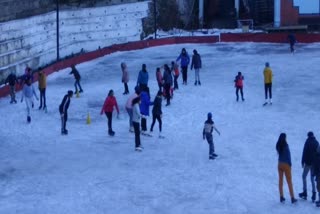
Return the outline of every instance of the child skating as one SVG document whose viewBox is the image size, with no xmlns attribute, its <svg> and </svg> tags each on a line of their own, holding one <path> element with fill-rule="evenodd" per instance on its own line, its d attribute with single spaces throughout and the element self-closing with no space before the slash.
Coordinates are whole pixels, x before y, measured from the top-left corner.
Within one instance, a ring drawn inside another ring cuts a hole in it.
<svg viewBox="0 0 320 214">
<path fill-rule="evenodd" d="M 207 119 L 204 124 L 203 133 L 203 137 L 204 141 L 206 138 L 209 145 L 209 159 L 212 160 L 214 159 L 219 155 L 215 154 L 215 152 L 213 138 L 213 130 L 215 130 L 220 136 L 220 133 L 218 129 L 216 128 L 212 119 L 212 113 L 209 112 L 207 116 Z"/>
</svg>

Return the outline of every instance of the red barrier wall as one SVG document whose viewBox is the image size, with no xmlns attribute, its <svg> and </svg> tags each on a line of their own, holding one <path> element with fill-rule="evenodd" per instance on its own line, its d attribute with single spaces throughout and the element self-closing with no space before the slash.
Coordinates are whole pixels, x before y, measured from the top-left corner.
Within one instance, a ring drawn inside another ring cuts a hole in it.
<svg viewBox="0 0 320 214">
<path fill-rule="evenodd" d="M 219 42 L 219 36 L 195 36 L 193 37 L 176 37 L 166 38 L 154 40 L 147 40 L 114 45 L 104 48 L 67 59 L 58 62 L 48 67 L 44 68 L 44 72 L 48 75 L 52 73 L 69 67 L 74 64 L 74 65 L 82 63 L 88 61 L 119 51 L 127 51 L 147 48 L 157 46 L 178 44 L 191 43 L 214 43 Z M 220 35 L 220 42 L 259 42 L 282 43 L 287 42 L 287 33 L 275 33 L 271 34 L 261 33 L 241 33 L 237 34 L 233 33 L 225 33 Z M 320 34 L 308 34 L 303 33 L 299 34 L 295 34 L 298 42 L 303 43 L 307 43 L 320 42 Z M 9 86 L 4 86 L 0 88 L 0 97 L 8 96 L 9 92 Z M 38 75 L 34 75 L 34 81 L 37 81 Z M 17 84 L 16 90 L 20 90 L 21 86 Z"/>
</svg>

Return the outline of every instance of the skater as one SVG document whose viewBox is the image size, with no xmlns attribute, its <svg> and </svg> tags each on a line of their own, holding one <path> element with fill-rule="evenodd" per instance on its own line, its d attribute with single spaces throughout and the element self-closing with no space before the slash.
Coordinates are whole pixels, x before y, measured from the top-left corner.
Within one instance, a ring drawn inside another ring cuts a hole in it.
<svg viewBox="0 0 320 214">
<path fill-rule="evenodd" d="M 313 167 L 314 161 L 319 144 L 313 133 L 314 132 L 309 131 L 307 135 L 308 137 L 304 145 L 302 156 L 301 163 L 303 170 L 302 176 L 303 184 L 303 192 L 299 193 L 299 197 L 306 200 L 307 198 L 307 183 L 306 179 L 309 172 L 310 170 L 310 177 L 312 189 L 312 196 L 311 198 L 313 203 L 315 201 L 316 197 L 315 179 L 313 171 Z"/>
<path fill-rule="evenodd" d="M 204 124 L 203 133 L 203 140 L 207 139 L 208 145 L 209 143 L 209 159 L 212 160 L 214 159 L 219 155 L 215 154 L 215 152 L 213 138 L 213 130 L 215 130 L 220 136 L 220 131 L 216 128 L 212 119 L 212 113 L 209 112 L 207 115 L 207 119 Z"/>
<path fill-rule="evenodd" d="M 177 59 L 176 60 L 177 63 L 180 59 L 181 61 L 181 68 L 182 72 L 183 84 L 187 85 L 187 76 L 188 66 L 190 62 L 190 58 L 185 48 L 182 48 L 181 52 Z"/>
<path fill-rule="evenodd" d="M 101 110 L 101 116 L 104 112 L 106 116 L 108 121 L 108 133 L 110 136 L 114 136 L 115 134 L 115 133 L 112 128 L 112 116 L 114 107 L 116 108 L 117 112 L 117 117 L 119 117 L 119 110 L 117 102 L 115 97 L 114 94 L 113 90 L 110 90 L 106 99 L 105 100 L 104 104 Z"/>
<path fill-rule="evenodd" d="M 129 74 L 128 72 L 126 63 L 122 62 L 121 64 L 122 76 L 122 82 L 124 85 L 124 91 L 123 95 L 129 94 L 128 84 L 129 78 Z"/>
<path fill-rule="evenodd" d="M 191 65 L 191 71 L 194 67 L 195 71 L 195 81 L 194 85 L 201 85 L 200 79 L 200 75 L 199 73 L 201 66 L 202 68 L 202 63 L 200 54 L 198 53 L 196 49 L 194 49 L 193 52 L 192 60 Z"/>
<path fill-rule="evenodd" d="M 156 69 L 156 79 L 158 84 L 159 90 L 160 91 L 162 91 L 163 81 L 163 77 L 161 71 L 161 70 L 158 66 Z"/>
<path fill-rule="evenodd" d="M 75 88 L 75 92 L 74 92 L 75 94 L 80 93 L 84 92 L 83 91 L 83 90 L 80 84 L 81 77 L 78 70 L 75 67 L 75 65 L 72 65 L 71 68 L 72 69 L 70 73 L 68 74 L 73 74 L 75 79 L 75 83 L 74 84 Z M 78 91 L 78 86 L 79 88 L 80 91 Z"/>
<path fill-rule="evenodd" d="M 265 64 L 265 68 L 263 72 L 264 78 L 265 97 L 265 103 L 262 105 L 267 105 L 268 103 L 268 94 L 269 96 L 269 104 L 272 105 L 272 76 L 273 78 L 272 70 L 271 70 L 269 62 L 266 62 Z"/>
<path fill-rule="evenodd" d="M 315 178 L 317 187 L 318 195 L 318 201 L 316 201 L 316 206 L 319 207 L 320 207 L 320 146 L 318 146 L 315 158 L 313 164 L 313 175 Z"/>
<path fill-rule="evenodd" d="M 153 132 L 153 128 L 156 121 L 157 120 L 159 124 L 159 138 L 163 137 L 162 136 L 161 134 L 162 128 L 162 92 L 160 91 L 159 90 L 155 98 L 153 103 L 152 116 L 152 122 L 150 132 Z"/>
<path fill-rule="evenodd" d="M 34 107 L 33 99 L 33 95 L 38 101 L 38 97 L 33 86 L 31 82 L 31 79 L 26 79 L 26 81 L 23 87 L 22 92 L 21 102 L 23 102 L 24 97 L 27 109 L 27 122 L 29 123 L 31 122 L 30 107 Z"/>
<path fill-rule="evenodd" d="M 290 150 L 286 140 L 286 135 L 285 133 L 281 133 L 277 142 L 276 147 L 279 156 L 278 159 L 278 166 L 279 184 L 280 202 L 284 204 L 285 200 L 283 192 L 283 175 L 285 175 L 289 189 L 290 194 L 291 198 L 291 203 L 296 203 L 297 201 L 294 196 L 293 185 L 292 186 L 291 166 L 291 159 Z"/>
<path fill-rule="evenodd" d="M 164 66 L 164 71 L 163 80 L 164 84 L 165 96 L 167 101 L 166 106 L 169 106 L 170 105 L 171 93 L 172 81 L 173 83 L 172 78 L 171 71 L 168 65 L 166 63 Z"/>
<path fill-rule="evenodd" d="M 59 107 L 59 111 L 61 119 L 61 133 L 62 135 L 66 135 L 68 134 L 68 130 L 66 129 L 66 125 L 68 118 L 68 110 L 72 96 L 73 96 L 73 91 L 71 90 L 70 89 L 64 97 Z"/>
<path fill-rule="evenodd" d="M 171 66 L 171 68 L 172 74 L 173 72 L 174 80 L 174 88 L 172 89 L 176 90 L 179 89 L 178 85 L 179 69 L 178 65 L 173 60 L 171 63 L 172 68 Z"/>
<path fill-rule="evenodd" d="M 5 84 L 9 84 L 10 94 L 11 99 L 10 104 L 15 103 L 17 103 L 15 93 L 15 86 L 18 82 L 16 75 L 12 72 L 8 75 L 8 76 L 5 81 Z"/>
<path fill-rule="evenodd" d="M 132 103 L 133 99 L 139 96 L 140 94 L 140 89 L 137 85 L 135 88 L 135 93 L 129 96 L 128 101 L 127 99 L 126 105 L 125 107 L 127 112 L 129 116 L 129 128 L 130 126 L 129 130 L 130 132 L 134 132 L 134 129 L 132 121 Z"/>
<path fill-rule="evenodd" d="M 140 135 L 140 119 L 141 117 L 139 104 L 140 102 L 140 97 L 137 97 L 133 99 L 132 104 L 132 120 L 134 129 L 135 137 L 135 150 L 138 151 L 142 151 L 143 147 L 141 146 Z"/>
<path fill-rule="evenodd" d="M 43 110 L 46 110 L 47 106 L 46 105 L 46 75 L 41 69 L 41 68 L 38 69 L 40 70 L 38 74 L 39 75 L 38 80 L 38 86 L 40 93 L 40 104 L 39 109 L 40 111 L 43 107 Z"/>
<path fill-rule="evenodd" d="M 287 38 L 288 42 L 289 42 L 291 54 L 292 53 L 296 52 L 295 51 L 294 46 L 296 42 L 296 38 L 295 38 L 294 34 L 289 34 Z"/>
<path fill-rule="evenodd" d="M 149 108 L 152 104 L 153 106 L 153 102 L 151 102 L 150 97 L 149 87 L 144 87 L 140 94 L 141 101 L 140 104 L 141 122 L 141 134 L 144 135 L 148 135 L 147 132 L 147 119 L 149 116 Z"/>
<path fill-rule="evenodd" d="M 148 72 L 146 68 L 146 64 L 142 64 L 142 68 L 138 75 L 137 84 L 140 88 L 141 90 L 146 87 L 148 86 Z"/>
<path fill-rule="evenodd" d="M 237 103 L 239 99 L 239 94 L 238 94 L 240 90 L 240 92 L 242 100 L 243 101 L 244 101 L 243 90 L 243 83 L 244 77 L 241 72 L 238 72 L 238 74 L 235 78 L 234 83 L 235 81 L 236 93 L 236 99 Z"/>
</svg>

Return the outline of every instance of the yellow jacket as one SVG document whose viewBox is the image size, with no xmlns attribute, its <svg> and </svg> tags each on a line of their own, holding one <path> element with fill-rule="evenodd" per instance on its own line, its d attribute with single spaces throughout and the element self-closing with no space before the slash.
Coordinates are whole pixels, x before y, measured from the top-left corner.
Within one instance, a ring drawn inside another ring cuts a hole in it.
<svg viewBox="0 0 320 214">
<path fill-rule="evenodd" d="M 264 76 L 264 82 L 265 84 L 272 83 L 272 78 L 273 74 L 272 76 L 272 71 L 270 67 L 266 67 L 263 72 Z"/>
<path fill-rule="evenodd" d="M 39 73 L 38 84 L 39 89 L 43 89 L 46 88 L 46 74 L 44 72 L 40 71 Z"/>
</svg>

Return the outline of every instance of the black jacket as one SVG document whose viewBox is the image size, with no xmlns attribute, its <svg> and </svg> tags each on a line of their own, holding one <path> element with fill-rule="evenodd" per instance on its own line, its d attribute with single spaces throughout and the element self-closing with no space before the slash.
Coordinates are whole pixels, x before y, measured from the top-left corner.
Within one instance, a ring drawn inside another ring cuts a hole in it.
<svg viewBox="0 0 320 214">
<path fill-rule="evenodd" d="M 315 137 L 308 137 L 305 143 L 302 156 L 301 164 L 304 165 L 313 165 L 313 162 L 315 158 L 317 149 L 319 145 L 319 144 Z"/>
<path fill-rule="evenodd" d="M 161 115 L 162 113 L 162 107 L 161 109 L 162 101 L 162 97 L 160 96 L 156 96 L 154 100 L 152 112 L 153 115 Z"/>
<path fill-rule="evenodd" d="M 17 82 L 18 84 L 18 82 L 17 78 L 15 74 L 10 74 L 7 78 L 5 82 L 5 83 L 9 83 L 10 86 L 14 86 Z"/>
<path fill-rule="evenodd" d="M 59 107 L 59 110 L 60 114 L 65 113 L 63 114 L 67 113 L 68 107 L 69 109 L 70 101 L 70 97 L 67 95 L 69 94 L 65 95 Z"/>
<path fill-rule="evenodd" d="M 81 78 L 81 77 L 77 69 L 73 68 L 75 69 L 71 69 L 73 70 L 69 73 L 72 74 L 73 74 L 75 79 L 78 80 L 82 79 Z"/>
</svg>

